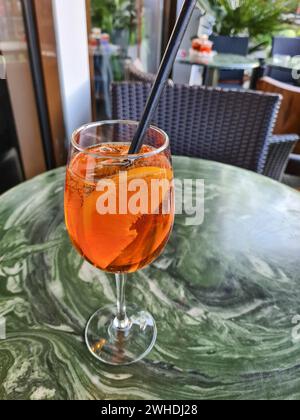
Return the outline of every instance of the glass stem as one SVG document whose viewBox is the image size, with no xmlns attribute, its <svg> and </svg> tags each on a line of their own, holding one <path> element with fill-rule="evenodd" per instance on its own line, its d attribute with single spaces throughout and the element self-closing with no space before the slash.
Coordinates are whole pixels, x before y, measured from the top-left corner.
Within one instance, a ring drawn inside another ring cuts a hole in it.
<svg viewBox="0 0 300 420">
<path fill-rule="evenodd" d="M 114 328 L 118 329 L 119 330 L 125 330 L 129 328 L 130 324 L 129 320 L 126 313 L 125 287 L 127 278 L 127 274 L 116 274 L 116 278 L 117 298 L 117 314 L 114 321 Z"/>
</svg>

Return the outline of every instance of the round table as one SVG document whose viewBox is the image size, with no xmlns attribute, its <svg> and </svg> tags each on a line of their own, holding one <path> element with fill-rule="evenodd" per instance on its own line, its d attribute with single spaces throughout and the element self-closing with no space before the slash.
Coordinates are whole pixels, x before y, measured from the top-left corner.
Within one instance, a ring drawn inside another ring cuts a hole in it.
<svg viewBox="0 0 300 420">
<path fill-rule="evenodd" d="M 192 61 L 189 57 L 185 58 L 180 58 L 176 61 L 181 64 L 185 64 L 197 67 L 204 67 L 205 69 L 204 84 L 207 86 L 217 86 L 219 82 L 219 74 L 221 70 L 250 70 L 254 71 L 256 69 L 260 67 L 260 62 L 257 60 L 250 57 L 240 55 L 232 54 L 225 54 L 219 53 L 208 59 L 204 59 L 198 62 Z"/>
<path fill-rule="evenodd" d="M 131 277 L 128 286 L 128 301 L 135 302 L 148 309 L 157 320 L 158 336 L 156 347 L 145 360 L 129 367 L 114 368 L 103 365 L 90 355 L 83 341 L 83 331 L 87 318 L 100 306 L 115 301 L 115 288 L 113 278 L 84 262 L 71 245 L 64 225 L 63 198 L 64 168 L 47 173 L 10 191 L 0 198 L 0 313 L 6 322 L 6 339 L 0 341 L 1 399 L 212 399 L 300 399 L 300 193 L 262 176 L 222 164 L 186 158 L 173 158 L 177 178 L 201 178 L 205 180 L 205 217 L 203 226 L 186 226 L 186 216 L 177 216 L 173 234 L 164 253 L 153 265 Z"/>
</svg>

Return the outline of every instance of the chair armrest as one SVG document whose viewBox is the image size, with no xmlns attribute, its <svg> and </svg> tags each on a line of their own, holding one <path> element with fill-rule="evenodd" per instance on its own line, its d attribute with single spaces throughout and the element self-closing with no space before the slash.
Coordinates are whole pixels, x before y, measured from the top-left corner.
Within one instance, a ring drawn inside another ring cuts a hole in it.
<svg viewBox="0 0 300 420">
<path fill-rule="evenodd" d="M 267 156 L 266 163 L 264 169 L 263 174 L 269 177 L 278 181 L 281 181 L 287 166 L 290 154 L 291 154 L 296 144 L 299 139 L 298 135 L 290 134 L 292 135 L 274 135 L 270 137 L 267 152 Z"/>
<path fill-rule="evenodd" d="M 273 135 L 270 137 L 269 144 L 275 144 L 290 143 L 294 143 L 300 140 L 300 136 L 296 134 L 285 134 L 281 135 Z"/>
</svg>

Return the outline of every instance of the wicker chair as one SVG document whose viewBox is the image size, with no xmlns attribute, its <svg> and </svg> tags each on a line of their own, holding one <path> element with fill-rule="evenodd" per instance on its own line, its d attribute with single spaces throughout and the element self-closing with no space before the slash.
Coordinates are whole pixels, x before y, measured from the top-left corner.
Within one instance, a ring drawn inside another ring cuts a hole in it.
<svg viewBox="0 0 300 420">
<path fill-rule="evenodd" d="M 292 86 L 278 81 L 268 77 L 264 77 L 257 82 L 257 89 L 264 92 L 275 93 L 280 94 L 283 98 L 282 104 L 274 131 L 277 134 L 297 133 L 300 140 L 300 87 Z M 299 140 L 293 154 L 290 155 L 290 161 L 287 169 L 287 173 L 299 176 L 300 174 L 300 143 Z"/>
<path fill-rule="evenodd" d="M 210 38 L 214 45 L 214 50 L 219 53 L 230 54 L 234 54 L 246 56 L 249 50 L 249 37 L 229 36 L 219 36 L 212 35 Z M 220 76 L 219 85 L 231 85 L 234 87 L 242 86 L 244 82 L 244 71 L 236 70 L 220 70 Z"/>
<path fill-rule="evenodd" d="M 176 155 L 182 155 L 218 161 L 251 170 L 271 177 L 280 180 L 283 174 L 288 157 L 296 142 L 298 136 L 273 136 L 272 134 L 281 100 L 281 96 L 247 91 L 225 90 L 209 88 L 176 85 L 172 87 L 166 87 L 153 122 L 170 134 L 172 153 Z M 139 120 L 143 111 L 151 86 L 147 84 L 137 83 L 120 83 L 112 85 L 113 118 Z"/>
<path fill-rule="evenodd" d="M 280 37 L 274 37 L 272 44 L 272 58 L 276 55 L 288 55 L 292 57 L 300 55 L 300 38 Z M 289 84 L 294 85 L 296 80 L 293 79 L 291 71 L 283 70 L 279 68 L 267 67 L 266 75 L 278 81 Z"/>
<path fill-rule="evenodd" d="M 143 71 L 140 70 L 134 63 L 130 62 L 126 67 L 126 79 L 131 82 L 137 82 L 150 83 L 154 83 L 155 79 L 155 75 L 151 73 L 147 73 Z"/>
<path fill-rule="evenodd" d="M 147 73 L 143 71 L 140 70 L 134 63 L 130 62 L 126 67 L 126 79 L 130 82 L 137 82 L 148 83 L 153 84 L 156 78 L 156 75 L 151 73 Z M 170 78 L 167 83 L 169 86 L 173 86 L 174 84 L 173 82 Z"/>
<path fill-rule="evenodd" d="M 268 77 L 264 77 L 258 81 L 257 86 L 257 90 L 265 92 L 278 94 L 283 97 L 282 103 L 274 131 L 277 134 L 290 134 L 294 133 L 298 134 L 300 139 L 300 87 L 292 86 L 288 84 L 283 83 Z M 300 141 L 296 148 L 296 153 L 300 154 Z"/>
<path fill-rule="evenodd" d="M 280 37 L 274 37 L 272 43 L 272 55 L 278 54 L 283 55 L 288 55 L 293 56 L 300 55 L 300 37 L 290 38 L 292 37 L 282 37 L 278 36 Z"/>
</svg>

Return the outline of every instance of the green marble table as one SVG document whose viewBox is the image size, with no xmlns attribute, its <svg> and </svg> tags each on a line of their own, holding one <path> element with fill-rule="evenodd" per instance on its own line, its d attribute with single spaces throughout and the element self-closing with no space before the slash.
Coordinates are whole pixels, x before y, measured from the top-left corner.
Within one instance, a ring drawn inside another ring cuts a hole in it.
<svg viewBox="0 0 300 420">
<path fill-rule="evenodd" d="M 100 305 L 115 302 L 115 292 L 113 278 L 95 269 L 80 258 L 70 244 L 63 221 L 63 195 L 64 169 L 50 172 L 18 187 L 0 198 L 0 315 L 6 320 L 7 338 L 0 341 L 0 399 L 290 399 L 300 399 L 300 330 L 297 326 L 300 310 L 300 193 L 261 176 L 221 164 L 185 158 L 174 158 L 177 177 L 204 178 L 206 183 L 205 218 L 203 226 L 186 226 L 184 216 L 178 216 L 172 237 L 162 257 L 149 268 L 133 276 L 128 285 L 128 301 L 138 303 L 151 311 L 158 322 L 158 342 L 147 359 L 130 367 L 115 368 L 103 365 L 89 354 L 83 341 L 83 330 L 87 319 Z"/>
</svg>

